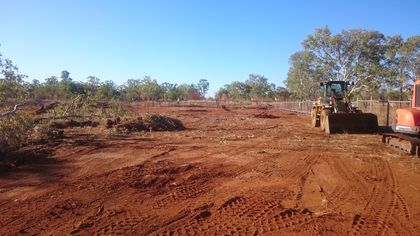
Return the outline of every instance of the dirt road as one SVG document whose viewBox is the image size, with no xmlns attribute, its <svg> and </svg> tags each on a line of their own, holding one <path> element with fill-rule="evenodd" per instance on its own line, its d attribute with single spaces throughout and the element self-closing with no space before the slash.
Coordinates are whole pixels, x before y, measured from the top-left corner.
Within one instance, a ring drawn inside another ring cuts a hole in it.
<svg viewBox="0 0 420 236">
<path fill-rule="evenodd" d="M 156 112 L 180 119 L 188 129 L 183 131 L 169 132 L 146 132 L 111 138 L 97 136 L 92 138 L 93 131 L 88 128 L 77 128 L 66 131 L 66 139 L 52 147 L 38 147 L 36 153 L 24 158 L 24 164 L 14 169 L 3 169 L 0 178 L 0 235 L 121 235 L 338 235 L 420 235 L 420 160 L 390 148 L 383 146 L 379 136 L 342 134 L 329 136 L 316 129 L 310 127 L 310 118 L 304 115 L 272 110 L 265 111 L 271 116 L 261 116 L 262 109 L 232 109 L 228 111 L 221 109 L 191 108 L 138 108 L 142 112 Z"/>
</svg>

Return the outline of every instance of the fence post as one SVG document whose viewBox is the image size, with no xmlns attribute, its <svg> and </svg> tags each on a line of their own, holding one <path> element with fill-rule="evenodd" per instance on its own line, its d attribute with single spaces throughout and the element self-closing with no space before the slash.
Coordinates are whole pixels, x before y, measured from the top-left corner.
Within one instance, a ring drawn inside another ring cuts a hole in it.
<svg viewBox="0 0 420 236">
<path fill-rule="evenodd" d="M 360 109 L 359 106 L 359 97 L 357 95 L 356 105 L 357 103 L 356 107 Z"/>
<path fill-rule="evenodd" d="M 388 100 L 387 102 L 387 110 L 386 114 L 387 112 L 386 121 L 386 127 L 389 127 L 389 115 L 390 105 Z"/>
</svg>

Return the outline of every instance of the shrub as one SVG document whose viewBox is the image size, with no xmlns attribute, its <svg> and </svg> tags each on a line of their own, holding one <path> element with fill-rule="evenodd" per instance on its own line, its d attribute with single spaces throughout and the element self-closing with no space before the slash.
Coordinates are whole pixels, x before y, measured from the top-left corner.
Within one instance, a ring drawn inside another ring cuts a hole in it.
<svg viewBox="0 0 420 236">
<path fill-rule="evenodd" d="M 34 121 L 30 115 L 26 113 L 17 113 L 17 114 L 1 118 L 0 121 L 0 152 L 5 152 L 16 149 L 30 142 L 31 133 L 34 126 Z"/>
</svg>

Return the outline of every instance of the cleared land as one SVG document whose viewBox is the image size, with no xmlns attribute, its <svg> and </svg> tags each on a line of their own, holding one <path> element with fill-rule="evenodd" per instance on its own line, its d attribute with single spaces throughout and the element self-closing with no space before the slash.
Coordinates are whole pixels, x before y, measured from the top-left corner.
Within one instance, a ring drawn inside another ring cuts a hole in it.
<svg viewBox="0 0 420 236">
<path fill-rule="evenodd" d="M 153 112 L 180 119 L 186 127 L 184 131 L 141 132 L 125 136 L 108 137 L 95 134 L 100 127 L 66 128 L 64 139 L 52 146 L 43 145 L 27 148 L 26 154 L 6 157 L 15 160 L 17 167 L 3 166 L 0 173 L 0 235 L 32 234 L 53 235 L 97 235 L 120 234 L 149 235 L 312 235 L 414 235 L 420 233 L 420 160 L 382 145 L 380 137 L 375 135 L 354 135 L 344 134 L 327 136 L 318 129 L 311 128 L 309 116 L 274 110 L 240 109 L 174 108 L 137 108 L 141 112 Z"/>
</svg>

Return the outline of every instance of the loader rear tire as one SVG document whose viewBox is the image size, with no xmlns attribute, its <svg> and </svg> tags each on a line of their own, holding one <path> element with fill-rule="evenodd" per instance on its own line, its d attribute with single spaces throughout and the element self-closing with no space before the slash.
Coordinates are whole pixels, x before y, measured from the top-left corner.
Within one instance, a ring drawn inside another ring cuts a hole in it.
<svg viewBox="0 0 420 236">
<path fill-rule="evenodd" d="M 316 109 L 312 109 L 311 112 L 311 126 L 314 127 L 319 127 L 320 125 L 320 120 L 318 116 L 317 117 Z"/>
<path fill-rule="evenodd" d="M 322 131 L 325 131 L 326 130 L 328 125 L 327 120 L 328 115 L 332 112 L 329 110 L 324 109 L 324 110 L 321 111 L 320 120 L 320 126 Z"/>
</svg>

